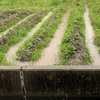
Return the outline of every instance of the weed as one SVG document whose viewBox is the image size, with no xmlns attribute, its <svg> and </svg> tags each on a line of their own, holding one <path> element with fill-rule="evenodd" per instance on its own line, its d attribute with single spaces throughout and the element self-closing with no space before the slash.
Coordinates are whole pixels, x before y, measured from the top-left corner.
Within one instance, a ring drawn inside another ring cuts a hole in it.
<svg viewBox="0 0 100 100">
<path fill-rule="evenodd" d="M 24 18 L 30 14 L 32 14 L 27 11 L 23 12 L 24 11 L 20 12 L 19 13 L 9 17 L 5 19 L 0 21 L 0 32 L 2 32 L 6 30 L 12 26 L 18 23 L 18 21 L 22 20 Z"/>
<path fill-rule="evenodd" d="M 17 50 L 18 60 L 23 61 L 29 61 L 29 58 L 31 62 L 32 60 L 34 61 L 38 59 L 41 55 L 43 50 L 47 45 L 48 47 L 48 45 L 53 37 L 55 32 L 58 27 L 59 23 L 60 23 L 63 16 L 66 10 L 65 9 L 61 9 L 61 10 L 54 11 L 55 13 L 51 16 L 52 17 L 48 19 L 41 28 L 30 40 L 26 41 L 24 45 L 20 47 L 18 51 Z M 26 55 L 29 54 L 29 56 Z"/>
<path fill-rule="evenodd" d="M 76 0 L 75 3 L 75 4 L 74 8 L 72 8 L 69 20 L 67 29 L 64 36 L 63 35 L 62 42 L 60 48 L 60 61 L 61 65 L 66 65 L 73 64 L 77 65 L 88 64 L 92 61 L 90 60 L 91 58 L 85 46 L 85 25 L 83 16 L 85 9 L 85 4 L 84 0 Z"/>
<path fill-rule="evenodd" d="M 29 31 L 31 31 L 31 30 L 38 22 L 42 20 L 42 18 L 48 13 L 46 12 L 42 12 L 41 14 L 37 14 L 33 16 L 29 19 L 28 19 L 24 22 L 18 26 L 13 30 L 9 32 L 11 33 L 6 34 L 8 35 L 3 36 L 1 41 L 0 42 L 0 55 L 1 53 L 0 60 L 0 65 L 4 65 L 8 64 L 5 58 L 5 54 L 6 54 L 10 47 L 14 45 L 20 41 L 26 36 Z M 20 28 L 19 26 L 25 26 Z M 28 26 L 25 24 L 28 23 Z M 36 17 L 37 15 L 37 19 L 35 19 Z M 35 20 L 30 20 L 33 19 Z"/>
<path fill-rule="evenodd" d="M 91 20 L 95 33 L 95 38 L 94 42 L 98 47 L 100 50 L 100 0 L 88 0 L 88 5 L 90 10 L 89 10 L 90 12 L 90 16 Z"/>
</svg>

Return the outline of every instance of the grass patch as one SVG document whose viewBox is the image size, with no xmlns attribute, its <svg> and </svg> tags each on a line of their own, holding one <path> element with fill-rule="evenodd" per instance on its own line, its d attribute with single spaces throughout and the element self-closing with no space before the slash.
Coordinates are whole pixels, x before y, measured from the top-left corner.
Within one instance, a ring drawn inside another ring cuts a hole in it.
<svg viewBox="0 0 100 100">
<path fill-rule="evenodd" d="M 66 1 L 69 2 L 71 0 L 51 0 L 51 5 L 55 6 L 56 5 L 60 5 L 61 3 L 65 3 Z"/>
<path fill-rule="evenodd" d="M 83 14 L 84 16 L 85 8 L 85 4 L 84 0 L 75 0 L 75 6 L 72 8 L 69 20 L 67 29 L 64 36 L 63 37 L 62 42 L 60 48 L 60 64 L 63 65 L 80 65 L 89 64 L 91 62 L 91 58 L 89 54 L 87 48 L 86 50 L 85 41 L 85 24 Z"/>
<path fill-rule="evenodd" d="M 64 2 L 66 2 L 66 6 L 67 5 L 72 2 L 74 1 L 70 0 L 0 0 L 0 12 L 7 11 L 5 10 L 10 10 L 14 11 L 17 10 L 15 11 L 24 10 L 22 9 L 28 10 L 32 12 L 36 12 L 41 10 L 50 9 L 56 7 L 56 9 L 59 5 L 63 5 Z"/>
</svg>

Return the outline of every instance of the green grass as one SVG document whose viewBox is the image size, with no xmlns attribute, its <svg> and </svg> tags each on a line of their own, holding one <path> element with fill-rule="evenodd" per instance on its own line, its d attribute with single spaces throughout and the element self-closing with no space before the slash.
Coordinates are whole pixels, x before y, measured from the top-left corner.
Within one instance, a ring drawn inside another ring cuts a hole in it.
<svg viewBox="0 0 100 100">
<path fill-rule="evenodd" d="M 67 65 L 74 64 L 78 65 L 83 64 L 89 64 L 91 62 L 91 58 L 88 52 L 88 51 L 85 46 L 85 24 L 83 14 L 84 16 L 85 8 L 85 4 L 84 0 L 76 0 L 75 3 L 76 5 L 72 8 L 69 20 L 67 29 L 64 36 L 63 37 L 62 42 L 60 48 L 60 64 L 63 65 Z"/>
<path fill-rule="evenodd" d="M 60 23 L 64 14 L 66 11 L 65 9 L 61 9 L 58 13 L 55 11 L 53 12 L 55 12 L 43 25 L 39 30 L 32 38 L 25 42 L 23 46 L 21 46 L 17 52 L 18 58 L 18 60 L 24 61 L 23 58 L 23 54 L 24 56 L 23 52 L 25 52 L 25 56 L 29 58 L 31 62 L 32 61 L 35 61 L 39 59 L 42 53 L 44 48 L 47 46 L 48 46 L 48 45 L 53 37 L 56 30 L 57 30 L 58 26 Z M 52 21 L 52 19 L 56 14 L 57 13 L 56 19 L 55 17 Z M 50 25 L 49 26 L 49 27 L 46 26 Z M 29 52 L 26 52 L 27 51 Z"/>
<path fill-rule="evenodd" d="M 89 11 L 90 13 L 90 17 L 92 24 L 93 27 L 95 32 L 95 39 L 94 43 L 99 47 L 99 53 L 100 51 L 100 0 L 88 0 Z"/>
<path fill-rule="evenodd" d="M 70 3 L 68 2 L 72 0 L 0 0 L 0 12 L 2 12 L 8 10 L 19 10 L 17 11 L 24 9 L 34 12 L 36 12 L 42 9 L 50 9 L 55 7 L 56 6 L 63 5 L 61 4 L 65 2 Z M 58 4 L 55 4 L 56 3 Z"/>
<path fill-rule="evenodd" d="M 4 44 L 2 45 L 1 46 L 2 42 L 0 45 L 0 65 L 7 65 L 8 64 L 6 60 L 5 55 L 9 49 L 10 47 L 14 45 L 20 41 L 26 36 L 29 31 L 31 31 L 31 30 L 37 23 L 41 21 L 43 17 L 47 14 L 47 12 L 39 16 L 38 20 L 37 18 L 37 21 L 34 22 L 29 24 L 28 22 L 28 26 L 24 28 L 20 28 L 16 29 L 15 27 L 15 31 L 13 30 L 9 32 L 10 33 L 4 36 L 3 36 L 2 40 L 3 38 Z M 27 24 L 27 19 L 26 21 L 22 23 L 23 26 L 26 22 Z M 31 16 L 30 20 L 32 18 Z M 21 24 L 18 26 L 19 27 Z"/>
</svg>

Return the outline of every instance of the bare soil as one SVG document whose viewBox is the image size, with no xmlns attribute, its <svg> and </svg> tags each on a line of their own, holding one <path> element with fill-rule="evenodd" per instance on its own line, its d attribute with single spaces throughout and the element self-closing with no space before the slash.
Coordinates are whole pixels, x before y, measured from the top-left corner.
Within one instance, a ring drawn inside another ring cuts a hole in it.
<svg viewBox="0 0 100 100">
<path fill-rule="evenodd" d="M 53 65 L 59 63 L 59 55 L 58 57 L 60 48 L 61 40 L 65 32 L 67 25 L 70 12 L 70 10 L 67 10 L 69 11 L 65 14 L 61 23 L 59 26 L 59 27 L 56 32 L 54 37 L 51 41 L 48 47 L 45 48 L 42 55 L 40 59 L 33 64 L 35 65 Z"/>
<path fill-rule="evenodd" d="M 0 20 L 0 26 L 8 24 L 10 22 L 11 22 L 18 17 L 21 18 L 19 17 L 23 17 L 23 15 L 25 15 L 32 14 L 30 12 L 26 11 L 22 11 L 20 12 L 15 14 L 10 17 L 9 17 L 5 19 Z"/>
<path fill-rule="evenodd" d="M 4 11 L 4 12 L 0 14 L 0 20 L 4 19 L 16 13 L 15 11 Z"/>
<path fill-rule="evenodd" d="M 94 38 L 95 34 L 92 26 L 91 23 L 89 16 L 89 10 L 87 6 L 86 7 L 86 11 L 84 15 L 84 17 L 86 25 L 86 43 L 87 47 L 89 50 L 91 56 L 93 60 L 94 60 L 93 65 L 100 65 L 100 56 L 97 48 L 94 43 Z"/>
<path fill-rule="evenodd" d="M 25 41 L 33 36 L 33 34 L 35 34 L 39 29 L 42 25 L 52 13 L 51 11 L 47 16 L 43 18 L 43 20 L 32 29 L 31 32 L 29 32 L 27 36 L 21 41 L 15 45 L 10 48 L 6 55 L 6 58 L 7 60 L 10 64 L 21 65 L 21 62 L 17 62 L 19 61 L 16 62 L 16 51 L 20 48 L 19 47 L 23 45 Z M 26 64 L 24 63 L 22 63 L 22 65 Z"/>
<path fill-rule="evenodd" d="M 59 9 L 54 13 L 53 14 L 50 18 L 49 22 L 45 24 L 47 25 L 43 26 L 45 27 L 45 31 L 42 31 L 40 36 L 40 34 L 39 34 L 34 37 L 31 41 L 32 44 L 25 49 L 25 50 L 18 54 L 18 60 L 22 62 L 24 61 L 25 62 L 35 61 L 32 59 L 32 54 L 31 56 L 30 52 L 34 52 L 35 49 L 38 48 L 38 44 L 45 42 L 46 38 L 47 36 L 48 38 L 48 34 L 50 34 L 48 30 L 52 25 L 55 21 L 58 15 L 61 10 L 62 9 Z"/>
<path fill-rule="evenodd" d="M 74 45 L 75 47 L 75 55 L 74 53 L 70 59 L 71 66 L 72 65 L 83 65 L 84 63 L 82 57 L 83 53 L 84 55 L 85 50 L 84 49 L 86 48 L 83 48 L 85 44 L 84 40 L 80 33 L 80 29 L 79 28 L 75 28 L 72 34 L 72 39 L 71 37 L 70 43 Z M 76 41 L 81 41 L 81 45 L 79 44 L 75 44 Z"/>
<path fill-rule="evenodd" d="M 12 30 L 16 27 L 23 22 L 24 22 L 29 18 L 35 14 L 32 14 L 28 16 L 20 21 L 15 25 L 9 28 L 5 31 L 0 34 L 0 38 L 7 34 L 8 34 L 8 32 Z"/>
</svg>

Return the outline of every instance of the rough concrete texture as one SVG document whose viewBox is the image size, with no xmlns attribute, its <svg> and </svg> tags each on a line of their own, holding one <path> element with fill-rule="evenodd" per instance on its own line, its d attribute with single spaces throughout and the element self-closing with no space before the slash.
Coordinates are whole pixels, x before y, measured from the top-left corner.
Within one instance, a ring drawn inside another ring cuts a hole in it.
<svg viewBox="0 0 100 100">
<path fill-rule="evenodd" d="M 66 100 L 65 98 L 72 97 L 90 97 L 94 96 L 96 97 L 100 96 L 100 70 L 94 70 L 96 71 L 90 70 L 89 71 L 83 70 L 65 70 L 65 72 L 62 68 L 62 70 L 42 70 L 25 70 L 23 71 L 24 75 L 25 84 L 27 97 L 31 99 L 28 100 L 33 100 L 37 98 L 39 99 L 37 100 L 41 100 L 42 96 L 44 99 L 43 100 L 47 99 L 48 98 L 60 98 Z M 20 79 L 19 74 L 20 73 L 17 69 L 17 71 L 2 71 L 1 69 L 0 74 L 0 98 L 6 98 L 4 97 L 11 98 L 8 100 L 17 100 L 16 98 L 18 97 L 22 98 L 23 97 L 21 89 Z M 18 100 L 22 100 L 23 99 L 18 99 Z M 7 100 L 9 99 L 5 99 L 3 100 Z M 11 99 L 12 98 L 14 99 Z"/>
</svg>

